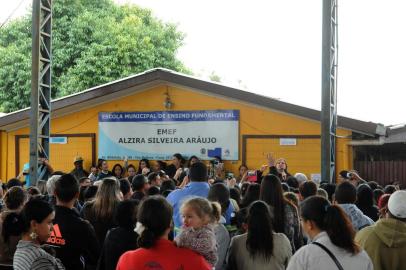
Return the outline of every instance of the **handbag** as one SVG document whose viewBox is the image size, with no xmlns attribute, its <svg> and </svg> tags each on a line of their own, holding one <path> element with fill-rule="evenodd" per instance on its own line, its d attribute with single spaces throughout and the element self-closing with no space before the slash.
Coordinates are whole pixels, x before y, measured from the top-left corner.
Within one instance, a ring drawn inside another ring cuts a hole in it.
<svg viewBox="0 0 406 270">
<path fill-rule="evenodd" d="M 320 243 L 316 242 L 312 242 L 312 244 L 316 245 L 323 249 L 331 258 L 337 266 L 339 270 L 344 270 L 344 269 L 332 252 L 325 246 Z"/>
</svg>

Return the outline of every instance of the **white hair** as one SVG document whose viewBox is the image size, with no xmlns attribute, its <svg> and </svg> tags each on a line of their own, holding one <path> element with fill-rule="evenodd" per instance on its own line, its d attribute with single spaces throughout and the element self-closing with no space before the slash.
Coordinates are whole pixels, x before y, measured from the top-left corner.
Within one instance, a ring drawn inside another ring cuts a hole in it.
<svg viewBox="0 0 406 270">
<path fill-rule="evenodd" d="M 62 176 L 60 175 L 54 175 L 49 178 L 48 179 L 48 180 L 46 184 L 47 193 L 50 195 L 54 195 L 55 188 L 55 184 L 57 180 Z"/>
<path fill-rule="evenodd" d="M 308 181 L 308 179 L 306 175 L 302 173 L 297 173 L 293 176 L 298 180 L 299 184 L 299 185 L 304 182 Z"/>
</svg>

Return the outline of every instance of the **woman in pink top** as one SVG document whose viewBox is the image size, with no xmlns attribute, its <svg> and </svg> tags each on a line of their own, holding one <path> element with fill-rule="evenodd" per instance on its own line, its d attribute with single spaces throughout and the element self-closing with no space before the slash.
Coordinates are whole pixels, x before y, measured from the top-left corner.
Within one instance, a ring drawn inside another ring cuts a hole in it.
<svg viewBox="0 0 406 270">
<path fill-rule="evenodd" d="M 188 270 L 209 270 L 211 267 L 202 256 L 190 250 L 176 247 L 174 243 L 168 240 L 168 235 L 171 229 L 171 224 L 173 211 L 171 206 L 162 196 L 151 196 L 142 202 L 138 212 L 137 220 L 136 231 L 140 236 L 138 240 L 139 249 L 132 251 L 125 252 L 120 258 L 116 270 L 145 269 L 162 269 L 175 270 L 179 269 Z"/>
</svg>

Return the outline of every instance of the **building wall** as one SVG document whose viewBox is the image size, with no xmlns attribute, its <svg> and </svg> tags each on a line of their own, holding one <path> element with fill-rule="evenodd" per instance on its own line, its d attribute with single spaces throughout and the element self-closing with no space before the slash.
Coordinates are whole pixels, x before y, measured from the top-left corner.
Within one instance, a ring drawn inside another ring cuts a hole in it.
<svg viewBox="0 0 406 270">
<path fill-rule="evenodd" d="M 98 112 L 141 111 L 161 111 L 165 110 L 163 103 L 165 98 L 164 93 L 168 90 L 173 105 L 172 110 L 199 110 L 232 109 L 240 110 L 240 136 L 245 135 L 288 135 L 294 137 L 298 135 L 320 135 L 320 123 L 293 115 L 278 112 L 218 96 L 212 96 L 196 90 L 183 88 L 176 86 L 161 85 L 135 93 L 131 95 L 113 100 L 106 100 L 106 103 L 78 111 L 53 119 L 51 123 L 51 134 L 83 134 L 96 133 L 96 156 L 97 158 Z M 266 153 L 273 152 L 276 157 L 286 157 L 289 165 L 289 171 L 294 173 L 300 171 L 306 173 L 309 178 L 311 173 L 320 173 L 320 139 L 297 140 L 297 146 L 278 146 L 278 139 L 272 141 L 248 140 L 246 157 L 253 157 L 247 161 L 250 168 L 255 169 L 266 162 Z M 91 167 L 91 148 L 86 140 L 78 141 L 68 139 L 68 144 L 63 146 L 59 145 L 51 145 L 51 162 L 57 170 L 70 171 L 73 166 L 73 159 L 76 154 L 82 155 L 85 159 L 85 168 Z M 2 158 L 0 174 L 2 178 L 8 179 L 15 176 L 15 135 L 29 135 L 29 128 L 24 128 L 1 135 Z M 351 167 L 352 161 L 352 148 L 346 145 L 350 139 L 340 137 L 337 141 L 337 171 Z M 21 138 L 19 148 L 20 155 L 19 168 L 29 160 L 28 151 L 29 144 L 28 139 Z M 225 166 L 227 171 L 232 171 L 236 174 L 242 158 L 242 141 L 240 138 L 240 161 L 226 162 Z M 350 130 L 337 129 L 338 136 L 348 136 L 352 134 Z M 109 161 L 110 168 L 116 163 L 122 161 Z M 138 161 L 130 161 L 134 165 L 138 166 Z"/>
</svg>

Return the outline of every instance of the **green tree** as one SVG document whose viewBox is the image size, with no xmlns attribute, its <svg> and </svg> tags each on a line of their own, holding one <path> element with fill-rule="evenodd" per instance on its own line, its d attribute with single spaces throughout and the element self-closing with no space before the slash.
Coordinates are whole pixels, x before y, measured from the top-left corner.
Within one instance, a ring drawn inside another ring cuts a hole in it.
<svg viewBox="0 0 406 270">
<path fill-rule="evenodd" d="M 131 5 L 120 6 L 109 0 L 60 0 L 53 1 L 52 86 L 52 94 L 53 98 L 75 93 L 91 87 L 156 67 L 163 67 L 186 73 L 191 73 L 176 57 L 176 52 L 182 44 L 184 36 L 177 30 L 176 25 L 162 22 L 153 16 L 150 10 Z M 31 63 L 31 18 L 29 14 L 24 17 L 11 22 L 0 30 L 0 110 L 8 112 L 29 106 L 30 97 Z"/>
</svg>

